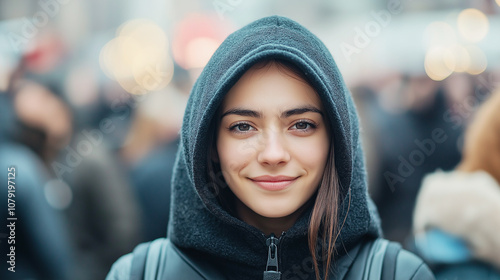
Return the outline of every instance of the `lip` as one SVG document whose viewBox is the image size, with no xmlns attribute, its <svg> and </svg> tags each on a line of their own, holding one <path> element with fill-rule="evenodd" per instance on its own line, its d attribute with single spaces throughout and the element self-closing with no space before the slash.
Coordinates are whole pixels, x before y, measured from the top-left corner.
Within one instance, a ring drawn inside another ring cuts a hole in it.
<svg viewBox="0 0 500 280">
<path fill-rule="evenodd" d="M 295 181 L 298 177 L 293 177 L 280 175 L 278 176 L 272 176 L 267 175 L 263 176 L 260 176 L 252 178 L 248 178 L 260 187 L 265 190 L 272 191 L 277 191 L 285 189 L 287 187 Z"/>
</svg>

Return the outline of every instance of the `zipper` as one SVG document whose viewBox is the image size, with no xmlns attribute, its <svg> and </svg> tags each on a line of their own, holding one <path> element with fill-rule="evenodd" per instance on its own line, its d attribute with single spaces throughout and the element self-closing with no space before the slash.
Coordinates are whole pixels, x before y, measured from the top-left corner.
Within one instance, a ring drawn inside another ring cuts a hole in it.
<svg viewBox="0 0 500 280">
<path fill-rule="evenodd" d="M 282 234 L 279 239 L 275 237 L 274 233 L 271 233 L 270 237 L 266 239 L 266 246 L 268 246 L 268 256 L 267 261 L 266 268 L 263 274 L 263 280 L 281 280 L 281 273 L 279 270 L 279 265 L 278 246 L 282 240 L 286 232 L 282 232 Z"/>
</svg>

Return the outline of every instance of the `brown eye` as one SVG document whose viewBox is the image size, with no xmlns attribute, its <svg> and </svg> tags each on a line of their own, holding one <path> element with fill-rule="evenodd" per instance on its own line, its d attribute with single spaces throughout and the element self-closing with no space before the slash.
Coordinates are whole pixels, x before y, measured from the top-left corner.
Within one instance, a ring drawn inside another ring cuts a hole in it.
<svg viewBox="0 0 500 280">
<path fill-rule="evenodd" d="M 234 132 L 237 133 L 244 133 L 249 132 L 256 129 L 250 124 L 246 123 L 237 123 L 230 127 L 229 130 Z"/>
<path fill-rule="evenodd" d="M 301 129 L 302 130 L 307 129 L 309 124 L 305 122 L 299 122 L 295 124 L 295 125 L 297 129 Z"/>
<path fill-rule="evenodd" d="M 239 131 L 246 131 L 250 130 L 250 125 L 246 124 L 240 124 L 235 127 L 237 127 Z"/>
<path fill-rule="evenodd" d="M 292 127 L 292 130 L 297 130 L 305 132 L 308 132 L 316 128 L 317 127 L 314 123 L 306 121 L 298 121 L 300 122 L 296 122 Z"/>
</svg>

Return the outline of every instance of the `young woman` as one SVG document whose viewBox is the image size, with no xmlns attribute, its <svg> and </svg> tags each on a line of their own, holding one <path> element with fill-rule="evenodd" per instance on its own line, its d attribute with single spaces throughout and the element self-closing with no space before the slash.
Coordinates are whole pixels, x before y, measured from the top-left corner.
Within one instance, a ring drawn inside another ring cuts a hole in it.
<svg viewBox="0 0 500 280">
<path fill-rule="evenodd" d="M 329 52 L 319 39 L 294 21 L 282 17 L 274 16 L 256 21 L 229 36 L 212 57 L 193 88 L 185 114 L 172 184 L 171 215 L 166 246 L 159 250 L 158 257 L 153 268 L 166 279 L 263 279 L 360 279 L 364 277 L 381 278 L 382 264 L 391 266 L 395 279 L 433 279 L 432 274 L 421 260 L 402 249 L 390 262 L 383 258 L 387 244 L 372 242 L 380 237 L 378 214 L 367 194 L 366 177 L 356 112 L 349 92 Z M 142 270 L 136 270 L 138 250 L 133 254 L 123 256 L 113 267 L 107 279 L 142 279 Z M 179 253 L 190 266 L 183 271 L 177 263 L 172 264 L 173 252 Z M 144 275 L 151 275 L 152 258 L 148 255 Z M 190 269 L 201 265 L 200 278 L 192 277 Z M 129 277 L 140 273 L 140 278 Z M 382 258 L 375 257 L 377 251 Z"/>
</svg>

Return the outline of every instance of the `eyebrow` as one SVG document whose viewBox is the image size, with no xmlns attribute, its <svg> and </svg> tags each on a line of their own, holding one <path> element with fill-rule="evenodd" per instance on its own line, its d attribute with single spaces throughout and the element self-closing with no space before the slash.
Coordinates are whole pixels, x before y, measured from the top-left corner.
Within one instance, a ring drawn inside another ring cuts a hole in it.
<svg viewBox="0 0 500 280">
<path fill-rule="evenodd" d="M 303 114 L 309 112 L 317 113 L 321 115 L 322 116 L 324 116 L 323 112 L 314 106 L 306 105 L 306 106 L 295 108 L 288 110 L 285 111 L 281 113 L 280 118 L 287 118 L 293 115 L 298 115 Z M 262 117 L 262 113 L 258 111 L 251 110 L 243 108 L 234 108 L 224 112 L 221 116 L 221 120 L 224 116 L 232 114 L 241 116 L 245 116 L 257 118 L 261 118 Z"/>
</svg>

